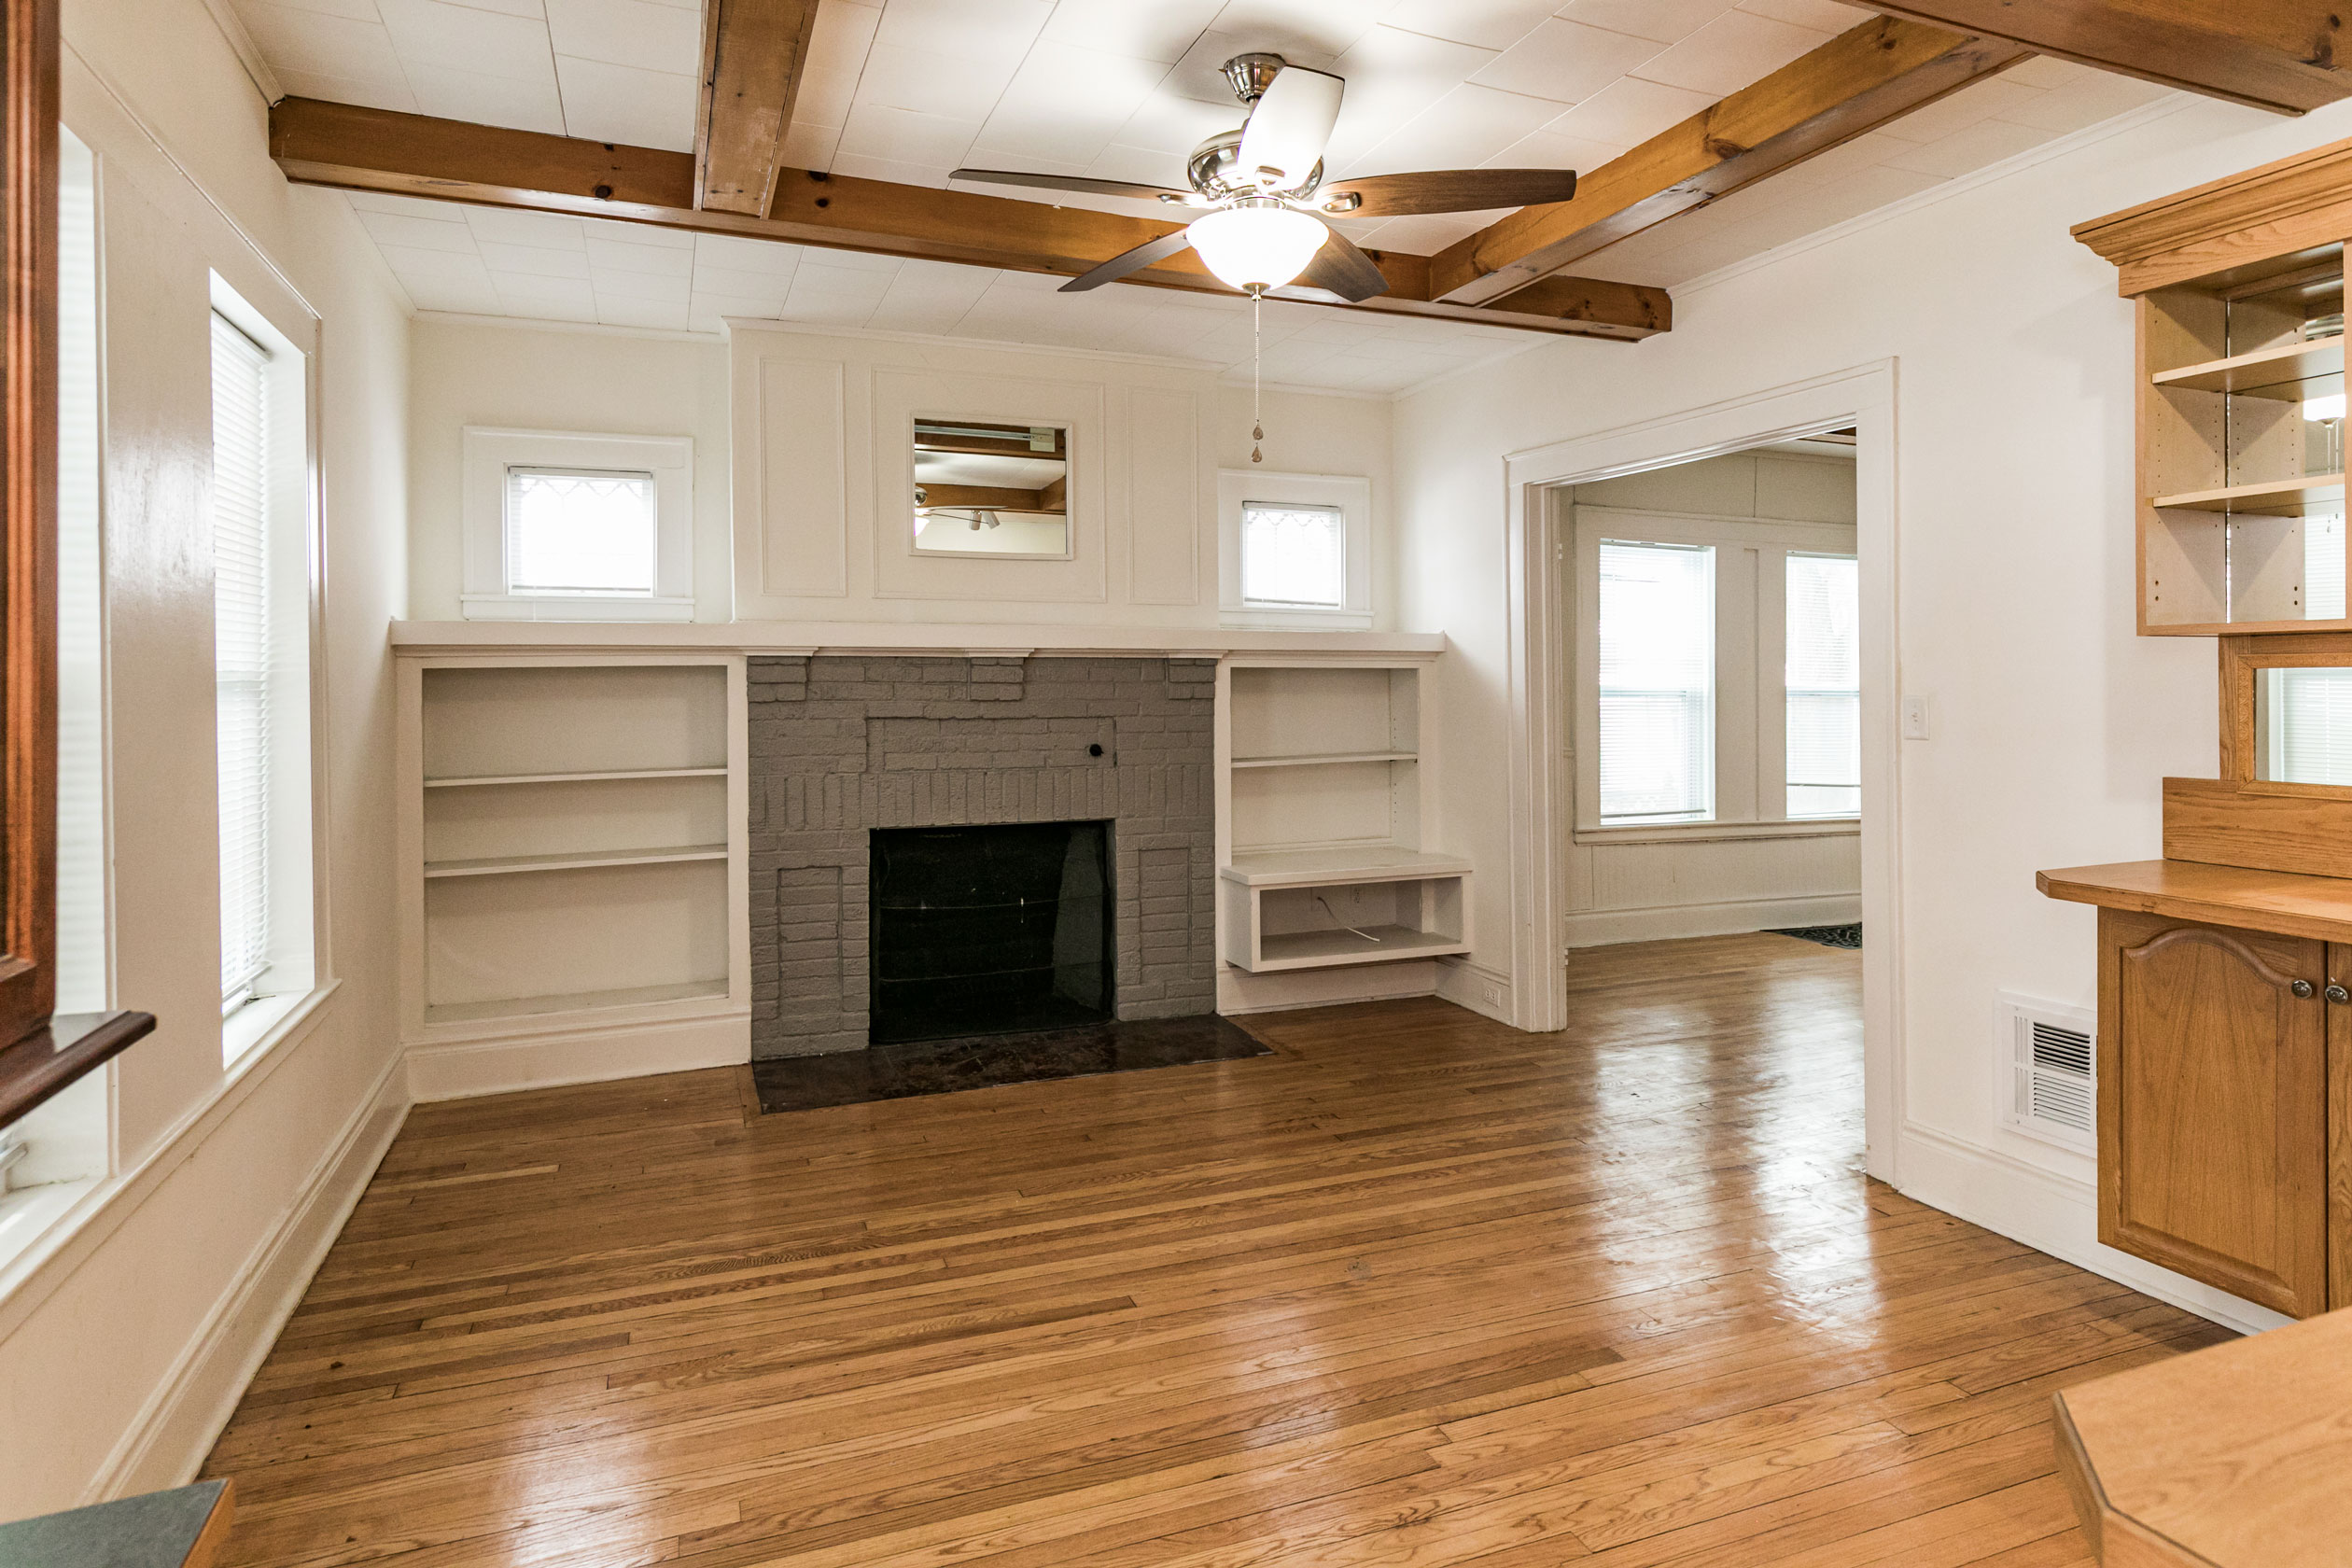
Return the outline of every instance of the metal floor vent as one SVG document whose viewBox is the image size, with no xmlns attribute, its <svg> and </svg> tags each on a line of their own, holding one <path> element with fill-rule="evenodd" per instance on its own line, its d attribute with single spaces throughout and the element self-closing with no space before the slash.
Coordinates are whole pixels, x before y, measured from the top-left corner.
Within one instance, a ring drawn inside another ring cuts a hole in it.
<svg viewBox="0 0 2352 1568">
<path fill-rule="evenodd" d="M 2086 1153 L 2096 1153 L 2095 1019 L 2089 1012 L 2004 993 L 2000 999 L 2000 1038 L 2005 1071 L 2003 1121 L 2010 1129 Z"/>
</svg>

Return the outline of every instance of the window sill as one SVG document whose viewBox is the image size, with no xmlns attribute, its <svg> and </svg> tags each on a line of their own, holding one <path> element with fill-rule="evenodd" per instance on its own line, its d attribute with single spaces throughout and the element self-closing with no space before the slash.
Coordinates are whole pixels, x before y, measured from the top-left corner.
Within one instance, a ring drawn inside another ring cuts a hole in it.
<svg viewBox="0 0 2352 1568">
<path fill-rule="evenodd" d="M 222 1024 L 222 1056 L 225 1070 L 234 1076 L 303 1026 L 340 986 L 336 981 L 314 989 L 256 999 L 225 1018 Z"/>
<path fill-rule="evenodd" d="M 561 596 L 530 596 L 497 595 L 461 595 L 461 616 L 468 621 L 573 622 L 686 622 L 693 621 L 696 605 L 691 597 L 617 598 L 609 599 Z"/>
<path fill-rule="evenodd" d="M 1623 844 L 1753 841 L 1855 836 L 1860 832 L 1860 819 L 1848 818 L 1743 823 L 1730 822 L 1652 823 L 1621 827 L 1577 827 L 1572 835 L 1578 844 Z"/>
<path fill-rule="evenodd" d="M 99 1184 L 100 1177 L 89 1177 L 78 1181 L 52 1183 L 0 1193 L 0 1272 L 49 1232 Z"/>
</svg>

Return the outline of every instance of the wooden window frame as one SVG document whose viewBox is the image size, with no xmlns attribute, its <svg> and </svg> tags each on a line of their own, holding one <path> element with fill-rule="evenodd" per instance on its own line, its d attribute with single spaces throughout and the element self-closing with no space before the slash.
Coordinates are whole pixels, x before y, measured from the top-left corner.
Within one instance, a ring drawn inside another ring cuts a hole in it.
<svg viewBox="0 0 2352 1568">
<path fill-rule="evenodd" d="M 58 213 L 61 93 L 58 0 L 0 0 L 0 272 L 7 292 L 0 309 L 0 1129 L 154 1029 L 152 1015 L 119 1011 L 56 1016 L 57 767 Z"/>
<path fill-rule="evenodd" d="M 2219 781 L 2238 792 L 2352 802 L 2352 785 L 2310 784 L 2258 778 L 2258 687 L 2261 672 L 2273 668 L 2321 668 L 2352 666 L 2352 632 L 2297 634 L 2253 634 L 2218 637 L 2219 664 Z"/>
<path fill-rule="evenodd" d="M 57 703 L 56 631 L 58 192 L 60 88 L 57 0 L 7 0 L 0 36 L 0 245 L 7 297 L 0 317 L 0 1043 L 14 1043 L 48 1025 L 55 999 Z"/>
</svg>

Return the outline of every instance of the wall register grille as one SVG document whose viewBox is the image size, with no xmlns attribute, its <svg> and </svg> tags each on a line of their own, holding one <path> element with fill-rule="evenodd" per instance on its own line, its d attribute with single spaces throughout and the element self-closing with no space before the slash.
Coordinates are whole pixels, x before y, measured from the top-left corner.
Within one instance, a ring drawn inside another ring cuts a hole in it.
<svg viewBox="0 0 2352 1568">
<path fill-rule="evenodd" d="M 2086 1153 L 2096 1153 L 2095 1020 L 2093 1013 L 2006 994 L 2000 998 L 2001 1043 L 2005 1059 L 2003 1123 L 2010 1129 Z"/>
</svg>

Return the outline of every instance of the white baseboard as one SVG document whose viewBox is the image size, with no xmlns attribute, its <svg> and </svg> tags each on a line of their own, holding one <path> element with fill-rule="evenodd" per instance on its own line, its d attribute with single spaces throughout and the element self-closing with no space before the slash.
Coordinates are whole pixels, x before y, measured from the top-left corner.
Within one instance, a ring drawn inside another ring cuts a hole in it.
<svg viewBox="0 0 2352 1568">
<path fill-rule="evenodd" d="M 1570 949 L 1617 944 L 1731 934 L 1782 928 L 1851 923 L 1861 919 L 1860 895 L 1854 893 L 1621 910 L 1575 912 L 1563 917 L 1564 946 Z"/>
<path fill-rule="evenodd" d="M 601 1027 L 574 1026 L 470 1042 L 410 1045 L 406 1052 L 409 1093 L 419 1103 L 492 1094 L 744 1064 L 751 1060 L 749 1013 L 734 1013 L 680 1020 Z"/>
<path fill-rule="evenodd" d="M 2285 1324 L 2293 1320 L 2097 1242 L 2097 1202 L 2094 1183 L 2038 1168 L 2000 1152 L 1913 1122 L 1904 1124 L 1897 1165 L 1898 1189 L 1914 1199 L 2230 1328 L 2251 1334 Z"/>
<path fill-rule="evenodd" d="M 1421 959 L 1259 974 L 1220 964 L 1217 1010 L 1220 1015 L 1234 1015 L 1430 995 L 1437 989 L 1436 963 Z"/>
<path fill-rule="evenodd" d="M 1454 957 L 1437 960 L 1438 975 L 1435 994 L 1446 1001 L 1500 1022 L 1515 1025 L 1511 977 L 1507 974 L 1477 963 L 1465 957 Z"/>
<path fill-rule="evenodd" d="M 400 1059 L 395 1056 L 312 1170 L 287 1207 L 234 1276 L 236 1283 L 219 1299 L 91 1482 L 82 1501 L 91 1503 L 191 1482 L 404 1123 L 410 1102 Z"/>
</svg>

